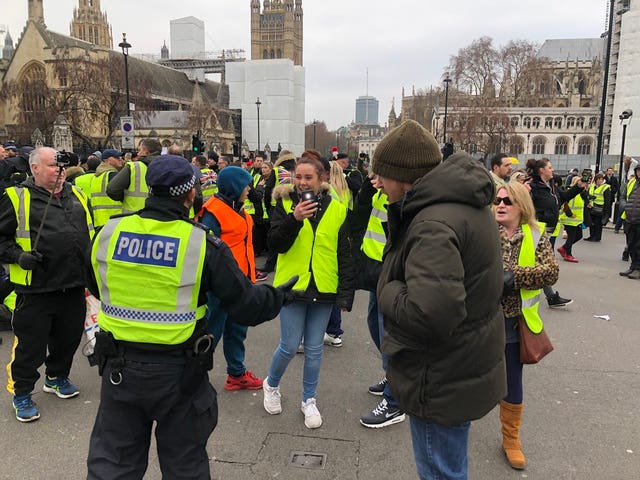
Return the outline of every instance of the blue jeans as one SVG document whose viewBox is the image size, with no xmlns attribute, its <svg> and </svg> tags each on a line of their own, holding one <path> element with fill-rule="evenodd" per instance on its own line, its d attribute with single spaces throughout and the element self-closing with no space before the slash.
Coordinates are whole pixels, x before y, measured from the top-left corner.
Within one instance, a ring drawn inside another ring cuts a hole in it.
<svg viewBox="0 0 640 480">
<path fill-rule="evenodd" d="M 248 327 L 227 320 L 227 314 L 220 308 L 219 301 L 215 296 L 208 294 L 208 325 L 207 332 L 214 335 L 214 350 L 222 337 L 223 343 L 223 349 L 224 355 L 227 365 L 227 374 L 233 376 L 239 376 L 244 374 L 246 367 L 244 363 L 245 357 L 245 347 L 244 342 L 246 338 Z"/>
<path fill-rule="evenodd" d="M 514 343 L 507 343 L 505 347 L 505 358 L 507 377 L 507 384 L 508 388 L 507 395 L 503 400 L 512 404 L 521 404 L 523 401 L 523 384 L 522 379 L 523 369 L 523 365 L 520 361 L 520 342 Z"/>
<path fill-rule="evenodd" d="M 341 308 L 336 305 L 335 304 L 332 308 L 330 316 L 328 325 L 327 326 L 326 333 L 335 336 L 341 336 L 345 332 L 341 328 L 341 320 L 342 322 L 341 313 Z"/>
<path fill-rule="evenodd" d="M 457 426 L 447 426 L 434 423 L 424 422 L 414 417 L 410 417 L 410 424 L 414 454 L 419 478 L 423 480 L 466 480 L 468 467 L 467 450 L 470 421 Z"/>
<path fill-rule="evenodd" d="M 273 387 L 277 387 L 290 361 L 295 355 L 300 342 L 304 338 L 303 398 L 305 402 L 310 398 L 315 398 L 322 358 L 324 334 L 327 326 L 332 306 L 331 304 L 317 304 L 296 301 L 284 307 L 280 310 L 281 333 L 280 344 L 274 353 L 268 375 L 268 384 Z"/>
<path fill-rule="evenodd" d="M 376 292 L 371 291 L 369 297 L 368 312 L 367 321 L 371 337 L 381 354 L 382 362 L 382 367 L 386 374 L 388 364 L 388 356 L 382 352 L 381 345 L 384 335 L 383 315 L 378 305 Z M 387 383 L 384 390 L 383 395 L 390 407 L 398 407 L 399 405 L 392 395 L 389 382 Z"/>
</svg>

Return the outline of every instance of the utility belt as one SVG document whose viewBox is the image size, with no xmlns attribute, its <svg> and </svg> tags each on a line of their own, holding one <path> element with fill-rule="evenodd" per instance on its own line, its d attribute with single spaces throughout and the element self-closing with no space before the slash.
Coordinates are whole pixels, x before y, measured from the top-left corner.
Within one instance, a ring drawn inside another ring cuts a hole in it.
<svg viewBox="0 0 640 480">
<path fill-rule="evenodd" d="M 155 363 L 177 365 L 184 365 L 184 370 L 181 376 L 180 390 L 185 395 L 193 395 L 206 377 L 208 371 L 213 368 L 213 338 L 207 335 L 199 336 L 188 349 L 183 344 L 171 350 L 145 349 L 140 349 L 141 344 L 115 340 L 111 332 L 101 331 L 96 333 L 93 363 L 98 366 L 99 376 L 103 375 L 104 369 L 108 362 L 111 369 L 110 376 L 110 381 L 114 386 L 121 385 L 123 377 L 123 369 L 128 362 L 145 363 Z M 151 345 L 150 347 L 158 347 L 158 345 Z"/>
</svg>

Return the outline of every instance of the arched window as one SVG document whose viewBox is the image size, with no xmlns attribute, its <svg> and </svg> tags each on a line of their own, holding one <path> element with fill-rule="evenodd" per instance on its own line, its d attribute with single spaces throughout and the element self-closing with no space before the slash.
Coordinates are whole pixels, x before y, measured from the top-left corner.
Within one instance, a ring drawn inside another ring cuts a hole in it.
<svg viewBox="0 0 640 480">
<path fill-rule="evenodd" d="M 540 117 L 533 117 L 532 126 L 534 128 L 539 128 L 540 126 Z"/>
<path fill-rule="evenodd" d="M 268 51 L 269 50 L 265 49 L 263 51 L 263 59 L 268 59 L 269 57 Z"/>
<path fill-rule="evenodd" d="M 578 149 L 577 153 L 581 155 L 589 155 L 591 154 L 592 144 L 592 139 L 589 137 L 582 137 L 578 142 Z"/>
<path fill-rule="evenodd" d="M 19 82 L 22 90 L 21 107 L 24 113 L 37 115 L 40 112 L 44 112 L 46 105 L 46 92 L 47 88 L 46 81 L 46 73 L 45 68 L 41 63 L 33 62 L 26 66 L 20 76 Z"/>
<path fill-rule="evenodd" d="M 270 58 L 273 59 L 275 58 L 275 52 L 272 48 L 272 50 L 270 50 Z"/>
<path fill-rule="evenodd" d="M 553 118 L 551 117 L 545 117 L 545 128 L 552 128 L 553 124 Z"/>
<path fill-rule="evenodd" d="M 565 155 L 568 153 L 568 149 L 569 139 L 566 137 L 560 137 L 556 139 L 554 150 L 554 154 L 559 155 Z"/>
<path fill-rule="evenodd" d="M 524 151 L 524 138 L 520 136 L 515 135 L 510 138 L 509 145 L 509 155 L 521 155 Z"/>
<path fill-rule="evenodd" d="M 523 125 L 527 128 L 531 128 L 531 118 L 529 117 L 524 117 L 523 121 Z"/>
<path fill-rule="evenodd" d="M 280 59 L 281 57 L 282 59 L 282 51 L 281 49 L 277 49 L 277 54 L 276 58 Z"/>
<path fill-rule="evenodd" d="M 568 117 L 567 120 L 566 128 L 574 128 L 575 126 L 575 117 Z"/>
<path fill-rule="evenodd" d="M 590 117 L 589 120 L 589 129 L 593 129 L 596 127 L 597 121 L 597 117 Z"/>
<path fill-rule="evenodd" d="M 531 153 L 535 155 L 541 155 L 545 153 L 546 139 L 546 138 L 542 136 L 538 136 L 533 138 L 532 145 L 532 151 Z"/>
<path fill-rule="evenodd" d="M 512 128 L 514 128 L 518 127 L 519 123 L 519 118 L 517 117 L 511 117 L 510 120 L 510 124 Z"/>
<path fill-rule="evenodd" d="M 562 117 L 555 117 L 554 120 L 554 128 L 559 129 L 563 128 L 562 127 Z"/>
<path fill-rule="evenodd" d="M 583 117 L 577 117 L 576 122 L 576 127 L 581 129 L 584 128 L 585 118 Z"/>
</svg>

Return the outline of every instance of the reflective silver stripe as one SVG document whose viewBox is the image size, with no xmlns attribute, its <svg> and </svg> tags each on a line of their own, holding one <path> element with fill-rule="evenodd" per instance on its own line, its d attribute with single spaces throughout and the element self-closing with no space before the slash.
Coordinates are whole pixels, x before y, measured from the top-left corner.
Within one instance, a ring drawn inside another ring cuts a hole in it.
<svg viewBox="0 0 640 480">
<path fill-rule="evenodd" d="M 134 191 L 130 193 L 133 196 L 140 196 L 141 192 L 141 170 L 140 165 L 138 162 L 134 162 L 133 165 L 135 171 L 134 172 L 134 176 L 135 180 Z"/>
<path fill-rule="evenodd" d="M 526 299 L 522 300 L 522 308 L 529 308 L 533 307 L 537 304 L 539 303 L 541 296 L 542 295 L 538 294 L 530 299 Z"/>
<path fill-rule="evenodd" d="M 372 210 L 371 215 L 372 216 L 377 218 L 384 222 L 386 222 L 388 218 L 387 215 L 387 211 L 378 209 L 374 207 Z"/>
<path fill-rule="evenodd" d="M 129 321 L 136 321 L 144 323 L 168 323 L 175 324 L 192 322 L 196 320 L 196 310 L 190 310 L 182 312 L 178 310 L 169 312 L 165 311 L 152 311 L 127 307 L 117 306 L 103 302 L 101 304 L 101 308 L 104 314 L 116 318 Z"/>
<path fill-rule="evenodd" d="M 371 239 L 377 242 L 379 242 L 383 244 L 386 244 L 386 236 L 383 234 L 377 233 L 370 230 L 366 230 L 364 237 L 366 239 Z"/>
<path fill-rule="evenodd" d="M 92 206 L 92 209 L 93 211 L 98 210 L 107 210 L 107 209 L 111 210 L 115 210 L 119 211 L 121 210 L 121 206 L 119 205 L 99 205 L 97 206 Z"/>
<path fill-rule="evenodd" d="M 24 195 L 24 188 L 20 187 L 15 187 L 15 191 L 18 198 L 17 226 L 15 238 L 30 239 L 30 233 L 28 227 L 26 223 L 26 215 Z"/>
<path fill-rule="evenodd" d="M 118 218 L 109 221 L 104 225 L 97 240 L 98 244 L 96 254 L 96 259 L 98 263 L 98 273 L 101 283 L 101 300 L 105 303 L 110 304 L 110 292 L 108 287 L 106 278 L 107 274 L 107 256 L 110 240 L 115 230 L 122 219 Z"/>
<path fill-rule="evenodd" d="M 176 311 L 183 312 L 190 310 L 191 293 L 199 274 L 199 259 L 202 243 L 206 234 L 205 231 L 199 228 L 192 228 L 187 244 L 184 262 L 181 274 L 180 288 L 178 290 L 176 307 Z"/>
<path fill-rule="evenodd" d="M 108 176 L 109 172 L 108 171 L 102 174 L 101 186 L 101 190 L 97 192 L 93 192 L 91 193 L 91 197 L 108 197 L 107 193 L 106 195 L 106 191 L 108 180 Z"/>
<path fill-rule="evenodd" d="M 540 231 L 537 231 L 533 229 L 530 229 L 532 235 L 534 251 L 534 253 L 537 248 L 537 246 L 540 240 L 542 235 Z"/>
</svg>

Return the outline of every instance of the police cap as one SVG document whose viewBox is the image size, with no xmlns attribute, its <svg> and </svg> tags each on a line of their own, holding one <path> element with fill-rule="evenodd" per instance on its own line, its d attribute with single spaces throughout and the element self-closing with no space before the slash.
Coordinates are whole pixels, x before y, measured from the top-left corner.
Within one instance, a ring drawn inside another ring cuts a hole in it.
<svg viewBox="0 0 640 480">
<path fill-rule="evenodd" d="M 196 176 L 192 167 L 185 158 L 175 155 L 166 154 L 158 157 L 149 164 L 146 175 L 146 181 L 152 195 L 159 196 L 163 196 L 178 197 L 190 191 L 195 186 Z"/>
</svg>

